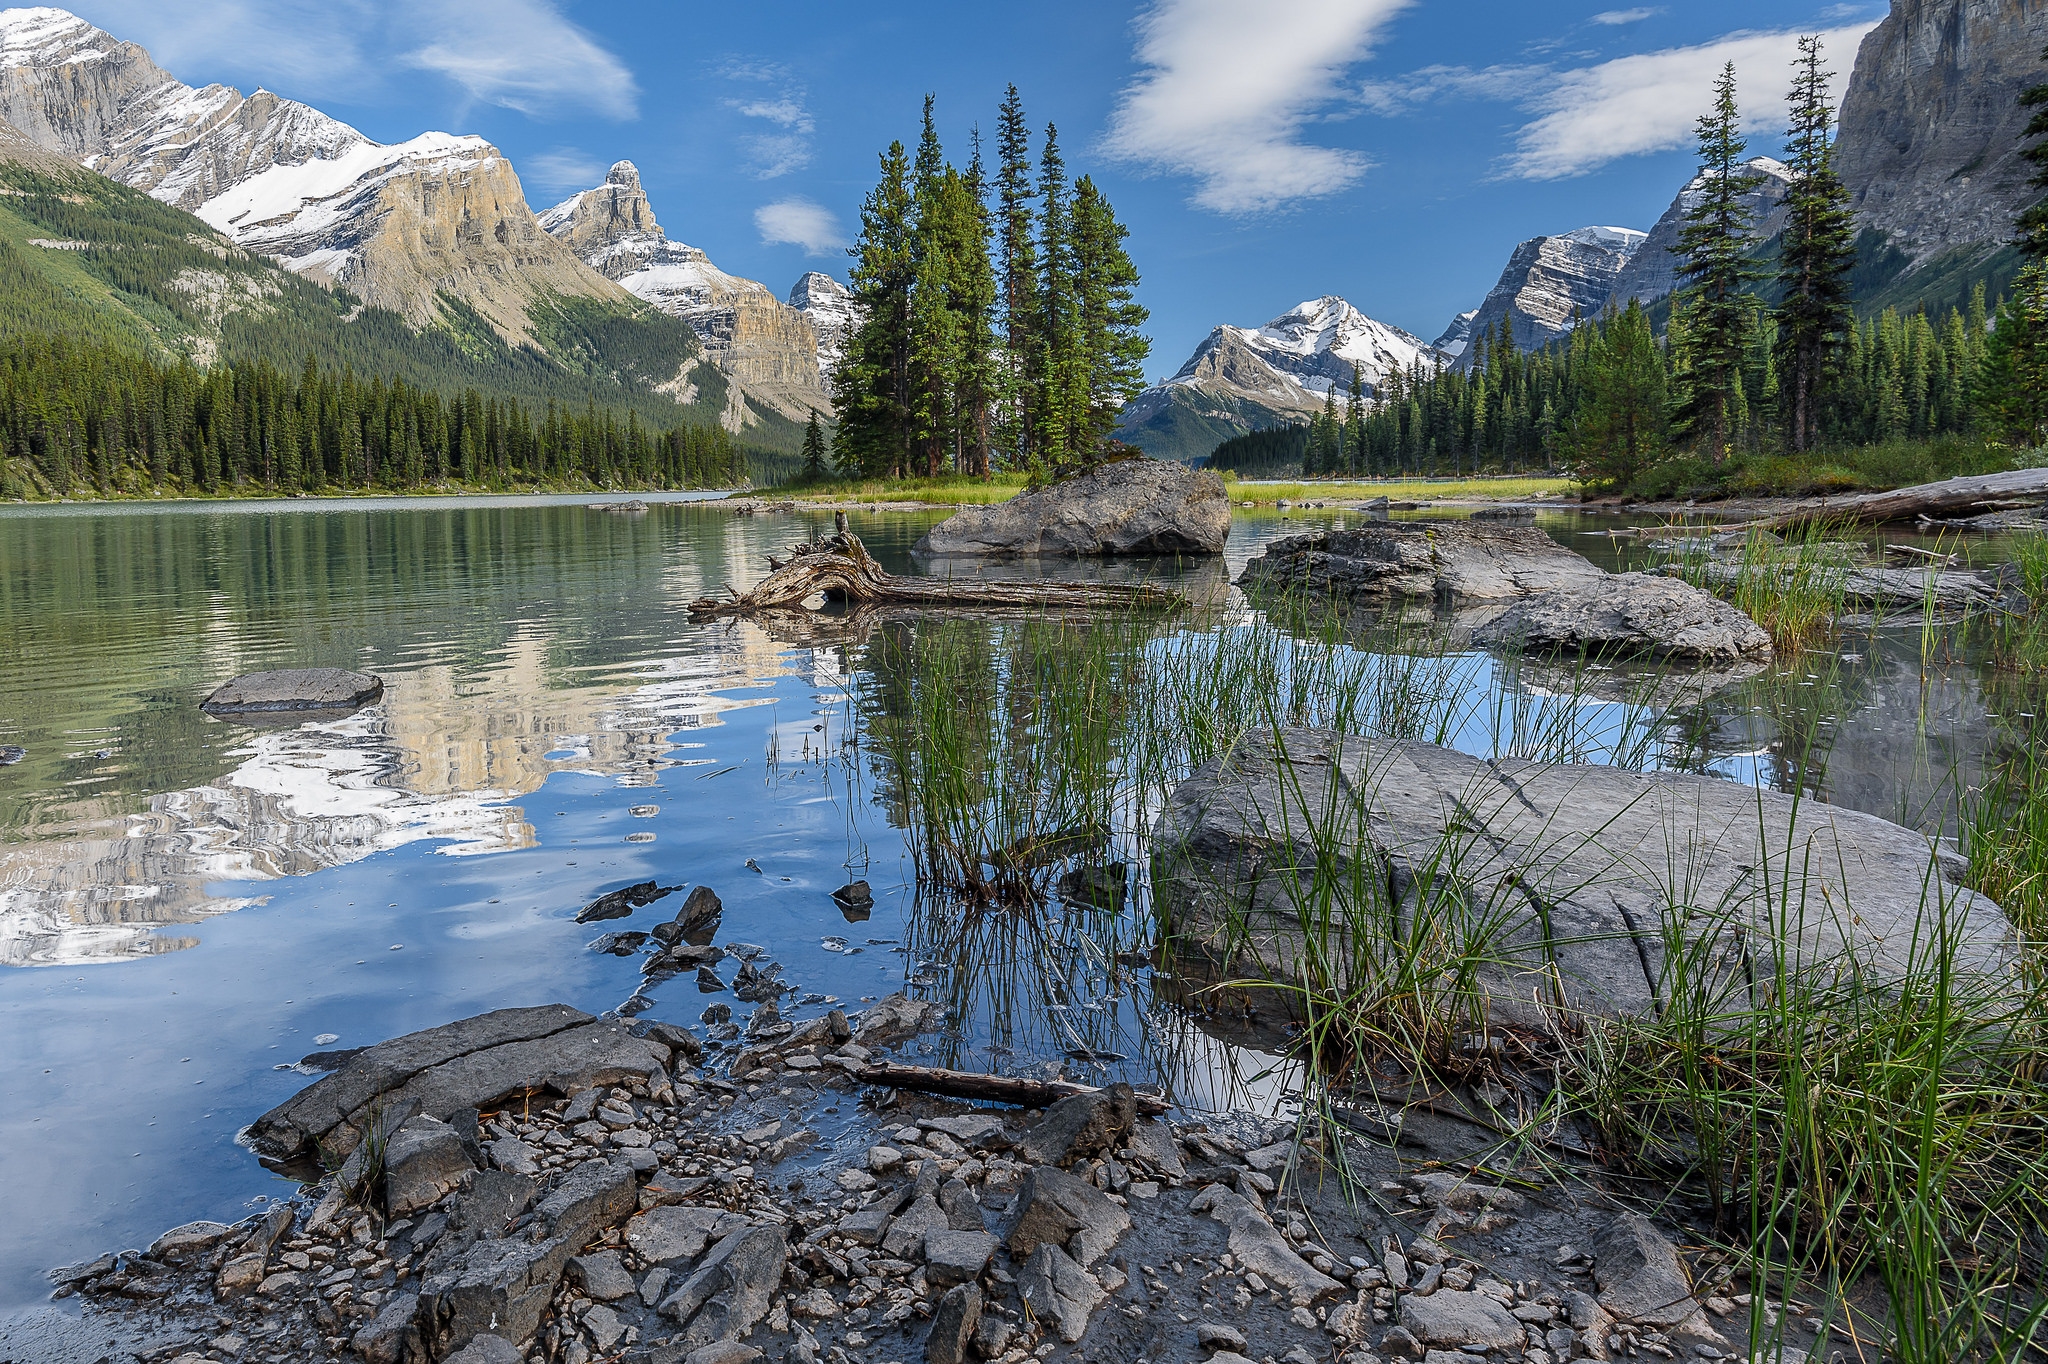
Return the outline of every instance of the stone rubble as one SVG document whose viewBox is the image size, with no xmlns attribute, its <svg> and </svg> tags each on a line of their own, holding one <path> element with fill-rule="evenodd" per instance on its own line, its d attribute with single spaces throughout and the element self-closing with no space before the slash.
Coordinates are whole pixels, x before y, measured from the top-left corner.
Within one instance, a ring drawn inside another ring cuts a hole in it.
<svg viewBox="0 0 2048 1364">
<path fill-rule="evenodd" d="M 239 1225 L 198 1221 L 166 1232 L 148 1247 L 54 1272 L 58 1296 L 83 1295 L 98 1312 L 145 1314 L 178 1348 L 135 1354 L 142 1364 L 423 1364 L 747 1364 L 957 1364 L 1109 1359 L 1316 1364 L 1718 1357 L 1733 1350 L 1693 1296 L 1685 1262 L 1649 1221 L 1629 1214 L 1579 1224 L 1578 1241 L 1545 1244 L 1540 1275 L 1493 1270 L 1478 1238 L 1518 1233 L 1540 1211 L 1524 1193 L 1438 1167 L 1382 1182 L 1373 1197 L 1399 1235 L 1337 1237 L 1325 1230 L 1343 1203 L 1324 1167 L 1324 1135 L 1245 1119 L 1175 1124 L 1138 1118 L 1128 1086 L 1062 1100 L 1035 1117 L 890 1096 L 834 1139 L 816 1134 L 870 1055 L 939 1024 L 933 1007 L 896 995 L 859 1014 L 761 1023 L 727 1049 L 737 1084 L 699 1066 L 706 1047 L 684 1029 L 643 1023 L 631 1040 L 667 1054 L 664 1066 L 558 1094 L 538 1086 L 447 1117 L 416 1113 L 383 1130 L 381 1176 L 350 1186 L 338 1172 Z M 383 1077 L 401 1092 L 435 1068 L 386 1067 Z M 385 1055 L 434 1051 L 433 1043 L 397 1038 Z"/>
</svg>

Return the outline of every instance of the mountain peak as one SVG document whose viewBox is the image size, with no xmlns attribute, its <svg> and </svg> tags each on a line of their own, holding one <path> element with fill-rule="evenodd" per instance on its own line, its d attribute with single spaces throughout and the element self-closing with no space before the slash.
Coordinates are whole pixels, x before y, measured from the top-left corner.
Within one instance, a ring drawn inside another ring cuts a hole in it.
<svg viewBox="0 0 2048 1364">
<path fill-rule="evenodd" d="M 644 194 L 638 169 L 635 163 L 629 160 L 620 160 L 611 166 L 606 177 L 606 184 L 624 188 L 635 194 Z"/>
</svg>

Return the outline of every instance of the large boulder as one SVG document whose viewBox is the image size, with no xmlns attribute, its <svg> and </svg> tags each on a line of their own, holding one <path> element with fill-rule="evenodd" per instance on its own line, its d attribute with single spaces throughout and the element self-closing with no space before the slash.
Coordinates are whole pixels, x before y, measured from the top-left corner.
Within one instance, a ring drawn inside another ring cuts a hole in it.
<svg viewBox="0 0 2048 1364">
<path fill-rule="evenodd" d="M 256 1120 L 245 1134 L 258 1153 L 283 1161 L 320 1152 L 334 1159 L 350 1155 L 374 1111 L 401 1122 L 419 1112 L 444 1121 L 467 1109 L 485 1109 L 508 1095 L 537 1088 L 565 1095 L 636 1078 L 651 1084 L 661 1081 L 672 1055 L 669 1047 L 561 1004 L 497 1011 L 395 1038 L 359 1051 L 342 1066 Z"/>
<path fill-rule="evenodd" d="M 220 686 L 201 703 L 201 709 L 211 714 L 233 714 L 301 711 L 350 711 L 381 696 L 384 682 L 375 676 L 334 668 L 267 671 L 239 676 Z"/>
<path fill-rule="evenodd" d="M 933 529 L 916 545 L 917 554 L 933 556 L 1092 556 L 1221 553 L 1230 527 L 1230 504 L 1220 476 L 1167 461 L 1138 458 L 1115 461 L 1038 491 L 1026 492 L 998 505 L 964 510 Z"/>
<path fill-rule="evenodd" d="M 1451 605 L 1499 603 L 1558 589 L 1589 588 L 1607 576 L 1599 567 L 1534 527 L 1464 520 L 1429 520 L 1373 523 L 1342 530 L 1324 531 L 1277 540 L 1248 564 L 1239 581 L 1247 590 L 1306 591 L 1373 603 L 1443 603 Z"/>
<path fill-rule="evenodd" d="M 1683 939 L 1707 1000 L 1739 1006 L 1751 982 L 1771 980 L 1778 952 L 1795 973 L 1858 965 L 1873 984 L 1903 977 L 1916 942 L 1924 945 L 1938 904 L 1962 973 L 2001 980 L 2011 968 L 2010 925 L 1992 901 L 1949 882 L 1961 869 L 1922 836 L 1873 816 L 1778 792 L 1689 774 L 1476 758 L 1421 742 L 1366 739 L 1296 728 L 1245 741 L 1203 766 L 1175 790 L 1154 831 L 1154 877 L 1163 932 L 1229 974 L 1290 981 L 1332 971 L 1379 949 L 1356 933 L 1429 934 L 1474 962 L 1495 1020 L 1545 1031 L 1578 1017 L 1651 1013 L 1667 981 L 1666 945 Z"/>
<path fill-rule="evenodd" d="M 1768 633 L 1742 610 L 1676 578 L 1631 572 L 1555 589 L 1520 601 L 1474 632 L 1473 642 L 1485 646 L 1518 646 L 1536 652 L 1582 653 L 1594 657 L 1645 657 L 1674 662 L 1727 666 L 1769 660 L 1774 649 Z"/>
</svg>

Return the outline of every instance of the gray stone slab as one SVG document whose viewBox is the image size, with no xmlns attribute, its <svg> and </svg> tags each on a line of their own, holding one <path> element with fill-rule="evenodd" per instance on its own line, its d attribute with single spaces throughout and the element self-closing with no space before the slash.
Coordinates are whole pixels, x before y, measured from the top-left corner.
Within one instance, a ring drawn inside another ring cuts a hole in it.
<svg viewBox="0 0 2048 1364">
<path fill-rule="evenodd" d="M 355 709 L 381 696 L 384 682 L 376 676 L 333 668 L 270 671 L 243 675 L 221 685 L 201 703 L 201 709 L 212 714 L 235 714 L 300 711 L 342 711 Z"/>
</svg>

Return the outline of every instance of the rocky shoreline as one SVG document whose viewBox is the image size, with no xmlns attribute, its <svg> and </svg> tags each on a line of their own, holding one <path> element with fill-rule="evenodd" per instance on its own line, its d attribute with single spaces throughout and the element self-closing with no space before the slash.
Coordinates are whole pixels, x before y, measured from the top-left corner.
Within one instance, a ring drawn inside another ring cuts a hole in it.
<svg viewBox="0 0 2048 1364">
<path fill-rule="evenodd" d="M 1290 1364 L 1738 1357 L 1747 1300 L 1712 1257 L 1690 1266 L 1663 1231 L 1609 1196 L 1594 1173 L 1569 1188 L 1486 1166 L 1496 1140 L 1482 1127 L 1421 1104 L 1379 1136 L 1238 1114 L 1146 1119 L 1128 1086 L 1076 1093 L 1034 1113 L 968 1106 L 860 1083 L 883 1055 L 943 1023 L 935 1008 L 899 995 L 795 1024 L 763 1005 L 717 1066 L 690 1028 L 597 1020 L 560 1006 L 488 1014 L 368 1048 L 250 1128 L 246 1141 L 285 1153 L 316 1111 L 335 1119 L 313 1143 L 330 1166 L 257 1218 L 175 1227 L 151 1244 L 52 1272 L 56 1297 L 83 1305 L 0 1329 L 0 1359 L 156 1364 L 458 1361 L 462 1364 L 693 1364 L 1123 1360 Z"/>
</svg>

